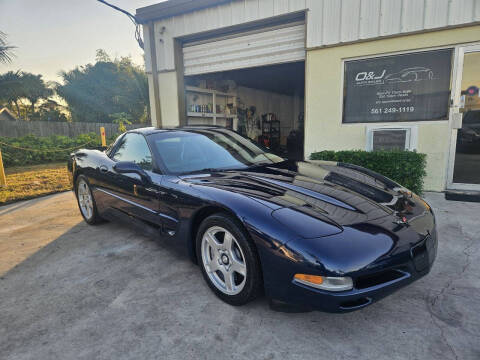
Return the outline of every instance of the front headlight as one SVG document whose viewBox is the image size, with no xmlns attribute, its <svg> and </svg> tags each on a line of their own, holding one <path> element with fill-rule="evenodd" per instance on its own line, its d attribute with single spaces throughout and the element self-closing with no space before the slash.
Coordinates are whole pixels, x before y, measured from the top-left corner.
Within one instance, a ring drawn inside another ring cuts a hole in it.
<svg viewBox="0 0 480 360">
<path fill-rule="evenodd" d="M 315 275 L 301 274 L 295 274 L 294 280 L 302 284 L 313 287 L 319 289 L 330 291 L 344 291 L 353 289 L 353 280 L 349 277 L 327 277 Z"/>
</svg>

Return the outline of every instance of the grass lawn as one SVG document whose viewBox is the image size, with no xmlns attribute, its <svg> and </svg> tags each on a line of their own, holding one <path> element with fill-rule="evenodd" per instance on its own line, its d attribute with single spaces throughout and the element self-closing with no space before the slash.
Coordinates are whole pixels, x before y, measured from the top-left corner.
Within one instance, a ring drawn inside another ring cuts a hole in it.
<svg viewBox="0 0 480 360">
<path fill-rule="evenodd" d="M 71 189 L 66 163 L 51 163 L 53 164 L 36 165 L 21 167 L 14 167 L 5 169 L 7 182 L 7 187 L 0 187 L 0 205 L 14 201 L 28 199 L 43 195 Z"/>
</svg>

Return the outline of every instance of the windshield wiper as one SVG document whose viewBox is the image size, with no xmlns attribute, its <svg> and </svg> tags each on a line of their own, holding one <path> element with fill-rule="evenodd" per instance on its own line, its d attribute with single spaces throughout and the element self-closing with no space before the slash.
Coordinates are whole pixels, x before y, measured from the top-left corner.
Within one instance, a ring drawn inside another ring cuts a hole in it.
<svg viewBox="0 0 480 360">
<path fill-rule="evenodd" d="M 202 173 L 213 173 L 223 171 L 233 170 L 231 169 L 225 168 L 227 169 L 215 168 L 202 168 L 204 169 L 195 170 L 183 173 L 180 175 L 188 175 Z"/>
<path fill-rule="evenodd" d="M 267 165 L 271 165 L 274 163 L 272 162 L 268 162 L 264 161 L 266 162 L 262 162 L 251 164 L 253 165 L 248 166 L 248 169 L 252 169 L 265 166 Z"/>
</svg>

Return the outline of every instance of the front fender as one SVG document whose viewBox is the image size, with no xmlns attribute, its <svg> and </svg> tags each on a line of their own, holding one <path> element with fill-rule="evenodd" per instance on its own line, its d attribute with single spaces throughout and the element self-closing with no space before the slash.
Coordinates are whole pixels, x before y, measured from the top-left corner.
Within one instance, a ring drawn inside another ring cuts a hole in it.
<svg viewBox="0 0 480 360">
<path fill-rule="evenodd" d="M 272 209 L 263 203 L 244 195 L 231 192 L 217 188 L 197 186 L 205 197 L 209 199 L 209 206 L 213 206 L 225 209 L 226 211 L 235 215 L 237 219 L 241 222 L 247 231 L 257 250 L 259 256 L 265 288 L 268 294 L 271 284 L 272 275 L 276 270 L 276 261 L 278 257 L 278 251 L 284 245 L 297 238 L 295 232 L 272 217 Z"/>
<path fill-rule="evenodd" d="M 195 189 L 202 193 L 208 201 L 208 206 L 214 206 L 225 209 L 228 212 L 234 214 L 237 218 L 245 227 L 254 242 L 258 246 L 276 249 L 284 244 L 297 237 L 294 231 L 277 220 L 272 215 L 272 209 L 261 202 L 257 201 L 253 198 L 245 195 L 232 192 L 220 188 L 208 187 L 204 187 L 196 185 Z"/>
</svg>

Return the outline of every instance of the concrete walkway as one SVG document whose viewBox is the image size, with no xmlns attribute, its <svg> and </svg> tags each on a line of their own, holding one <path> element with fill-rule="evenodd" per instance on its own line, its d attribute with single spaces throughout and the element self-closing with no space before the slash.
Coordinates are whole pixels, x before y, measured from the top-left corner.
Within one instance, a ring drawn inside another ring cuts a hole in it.
<svg viewBox="0 0 480 360">
<path fill-rule="evenodd" d="M 219 301 L 205 284 L 197 267 L 176 253 L 166 244 L 150 240 L 125 227 L 111 223 L 93 227 L 86 225 L 80 218 L 72 192 L 57 195 L 0 208 L 0 290 L 0 359 L 329 359 L 480 359 L 480 204 L 444 201 L 443 194 L 429 193 L 426 197 L 436 211 L 439 228 L 439 252 L 435 266 L 428 276 L 378 303 L 357 312 L 341 315 L 316 312 L 297 314 L 272 312 L 264 298 L 243 307 L 232 307 Z"/>
</svg>

